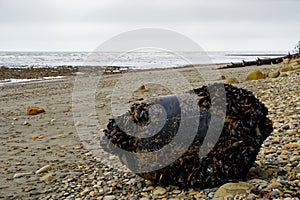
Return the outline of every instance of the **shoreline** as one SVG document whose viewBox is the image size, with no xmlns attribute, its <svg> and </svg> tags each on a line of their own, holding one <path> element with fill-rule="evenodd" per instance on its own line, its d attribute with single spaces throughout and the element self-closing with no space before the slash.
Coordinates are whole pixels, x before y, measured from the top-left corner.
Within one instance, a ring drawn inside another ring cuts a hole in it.
<svg viewBox="0 0 300 200">
<path fill-rule="evenodd" d="M 71 77 L 75 77 L 80 74 L 85 73 L 92 73 L 96 72 L 99 75 L 109 76 L 112 75 L 121 74 L 123 73 L 118 73 L 104 74 L 105 66 L 82 66 L 78 67 L 68 66 L 60 66 L 62 67 L 51 68 L 53 67 L 31 68 L 21 68 L 17 67 L 13 68 L 5 67 L 0 67 L 0 88 L 6 85 L 15 84 L 28 84 L 36 82 L 41 82 L 56 81 L 60 79 L 67 79 Z M 175 67 L 165 68 L 140 69 L 130 69 L 125 73 L 147 72 L 156 71 L 185 70 L 196 69 L 200 70 L 205 67 L 210 68 L 214 70 L 219 70 L 220 67 L 228 65 L 229 63 L 213 63 L 209 64 L 204 64 L 184 65 Z M 254 66 L 248 66 L 251 67 L 256 67 Z"/>
</svg>

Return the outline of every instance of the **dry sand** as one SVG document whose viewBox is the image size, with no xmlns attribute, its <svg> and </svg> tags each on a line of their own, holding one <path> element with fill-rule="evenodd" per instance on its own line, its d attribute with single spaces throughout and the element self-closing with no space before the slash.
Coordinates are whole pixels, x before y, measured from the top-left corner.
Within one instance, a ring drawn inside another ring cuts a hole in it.
<svg viewBox="0 0 300 200">
<path fill-rule="evenodd" d="M 88 179 L 88 175 L 77 176 L 80 172 L 79 163 L 83 166 L 82 162 L 90 162 L 97 156 L 104 163 L 110 159 L 100 155 L 94 155 L 90 152 L 97 152 L 85 147 L 94 148 L 99 145 L 100 137 L 99 133 L 106 125 L 112 114 L 120 114 L 128 109 L 129 105 L 138 98 L 147 98 L 155 96 L 185 91 L 194 87 L 200 87 L 204 84 L 216 80 L 219 74 L 238 79 L 241 83 L 236 85 L 253 91 L 271 110 L 274 115 L 278 106 L 272 106 L 272 98 L 277 98 L 284 101 L 285 92 L 279 92 L 275 95 L 270 94 L 273 86 L 283 82 L 293 84 L 299 92 L 299 76 L 295 73 L 286 78 L 268 79 L 244 82 L 247 72 L 257 68 L 265 72 L 277 66 L 256 66 L 244 68 L 216 70 L 205 70 L 200 66 L 195 68 L 191 67 L 177 69 L 159 70 L 151 70 L 140 72 L 130 72 L 126 74 L 104 75 L 95 74 L 72 76 L 68 76 L 64 80 L 0 86 L 0 105 L 1 109 L 0 122 L 0 136 L 1 140 L 0 149 L 0 179 L 2 183 L 0 187 L 0 198 L 22 199 L 26 198 L 41 199 L 45 197 L 56 199 L 66 198 L 73 199 L 90 195 L 88 198 L 101 199 L 106 195 L 118 197 L 113 191 L 105 193 L 96 192 L 92 194 L 80 194 L 79 190 L 57 189 L 58 185 L 64 186 L 66 178 L 76 177 L 76 184 L 81 183 L 80 187 L 84 186 L 83 180 Z M 47 112 L 32 116 L 27 116 L 26 109 L 30 104 L 44 108 Z M 296 110 L 295 115 L 299 114 L 299 93 L 290 93 L 290 98 L 296 100 L 282 106 L 292 107 Z M 133 93 L 129 96 L 125 88 L 133 92 L 141 83 L 150 83 L 146 85 L 150 92 L 142 93 Z M 275 133 L 280 132 L 280 126 L 285 123 L 275 118 Z M 39 174 L 32 174 L 42 167 L 48 165 L 52 167 Z M 87 127 L 85 134 L 78 133 L 79 128 Z M 280 110 L 280 118 L 285 119 L 285 110 Z M 299 125 L 291 128 L 299 135 Z M 270 178 L 261 176 L 256 174 L 256 178 L 272 180 Z M 150 200 L 152 197 L 152 191 L 148 191 Z M 134 192 L 139 195 L 142 189 Z M 83 146 L 88 143 L 92 146 Z M 40 138 L 32 139 L 38 135 Z M 186 196 L 192 197 L 187 192 Z M 299 140 L 293 142 L 299 144 Z M 21 177 L 14 177 L 16 175 Z"/>
</svg>

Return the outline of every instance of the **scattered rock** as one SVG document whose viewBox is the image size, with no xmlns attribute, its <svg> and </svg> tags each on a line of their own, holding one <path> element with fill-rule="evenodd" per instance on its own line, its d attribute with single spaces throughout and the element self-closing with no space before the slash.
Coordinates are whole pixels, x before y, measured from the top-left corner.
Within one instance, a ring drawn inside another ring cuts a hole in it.
<svg viewBox="0 0 300 200">
<path fill-rule="evenodd" d="M 26 172 L 22 173 L 17 173 L 12 177 L 15 178 L 19 178 L 24 176 L 33 175 L 33 172 Z"/>
<path fill-rule="evenodd" d="M 75 123 L 74 126 L 77 127 L 82 126 L 86 123 L 82 122 L 79 122 L 79 121 Z"/>
<path fill-rule="evenodd" d="M 254 80 L 263 79 L 265 77 L 263 73 L 259 70 L 254 70 L 256 71 L 252 71 L 247 74 L 246 79 L 247 80 Z"/>
<path fill-rule="evenodd" d="M 105 196 L 104 196 L 103 200 L 115 200 L 116 198 L 116 196 L 114 195 L 107 195 Z"/>
<path fill-rule="evenodd" d="M 96 107 L 101 108 L 105 107 L 105 103 L 101 103 Z"/>
<path fill-rule="evenodd" d="M 136 92 L 149 92 L 148 88 L 147 90 L 145 86 L 146 85 L 142 85 L 140 86 L 135 90 L 133 91 Z"/>
<path fill-rule="evenodd" d="M 27 109 L 27 115 L 37 115 L 37 114 L 45 112 L 46 111 L 42 108 L 34 106 L 28 106 Z"/>
<path fill-rule="evenodd" d="M 269 72 L 268 77 L 271 78 L 277 78 L 280 74 L 281 73 L 277 70 L 275 71 Z"/>
<path fill-rule="evenodd" d="M 280 67 L 280 72 L 285 72 L 292 71 L 293 70 L 292 66 L 288 65 L 287 65 Z"/>
<path fill-rule="evenodd" d="M 45 172 L 49 170 L 51 170 L 51 166 L 50 165 L 46 165 L 36 171 L 35 173 L 38 174 Z"/>
<path fill-rule="evenodd" d="M 299 59 L 294 59 L 290 60 L 289 64 L 295 66 L 296 65 L 300 65 L 300 59 L 298 58 Z"/>
<path fill-rule="evenodd" d="M 260 190 L 265 189 L 268 187 L 269 183 L 270 182 L 260 179 L 252 179 L 249 181 L 247 182 L 255 187 L 255 188 Z"/>
<path fill-rule="evenodd" d="M 225 80 L 224 83 L 227 84 L 234 84 L 239 83 L 237 79 L 235 78 L 229 78 Z"/>
<path fill-rule="evenodd" d="M 297 143 L 288 143 L 290 144 L 286 144 L 285 147 L 288 149 L 294 148 L 298 148 L 300 145 Z"/>
<path fill-rule="evenodd" d="M 156 187 L 153 192 L 154 195 L 161 195 L 165 194 L 167 190 L 164 188 L 160 187 Z"/>
<path fill-rule="evenodd" d="M 36 135 L 31 136 L 32 139 L 41 139 L 45 136 Z"/>
<path fill-rule="evenodd" d="M 55 119 L 51 119 L 50 122 L 51 125 L 54 125 L 54 122 L 57 120 Z"/>
<path fill-rule="evenodd" d="M 221 186 L 214 194 L 214 198 L 225 197 L 229 195 L 233 195 L 234 196 L 238 194 L 242 195 L 246 195 L 246 194 L 250 193 L 250 192 L 253 187 L 253 185 L 246 182 L 240 182 L 236 183 L 227 183 Z"/>
<path fill-rule="evenodd" d="M 226 79 L 225 75 L 220 75 L 218 78 L 218 80 L 225 80 Z"/>
<path fill-rule="evenodd" d="M 23 125 L 27 127 L 32 125 L 27 121 L 25 121 L 24 120 Z"/>
</svg>

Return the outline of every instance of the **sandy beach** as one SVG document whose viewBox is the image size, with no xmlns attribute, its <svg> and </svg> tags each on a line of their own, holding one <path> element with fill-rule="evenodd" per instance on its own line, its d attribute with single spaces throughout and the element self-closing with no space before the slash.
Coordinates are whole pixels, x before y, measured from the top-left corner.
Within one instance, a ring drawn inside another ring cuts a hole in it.
<svg viewBox="0 0 300 200">
<path fill-rule="evenodd" d="M 235 78 L 240 82 L 233 85 L 252 91 L 269 109 L 269 118 L 274 122 L 274 130 L 270 137 L 265 141 L 255 163 L 244 181 L 253 185 L 258 190 L 239 195 L 240 199 L 257 199 L 261 198 L 286 199 L 300 199 L 300 76 L 299 66 L 295 66 L 283 76 L 276 78 L 267 78 L 251 81 L 245 81 L 246 76 L 249 71 L 259 69 L 265 74 L 278 68 L 282 65 L 276 65 L 254 66 L 243 68 L 215 70 L 215 66 L 210 66 L 208 71 L 202 66 L 158 70 L 132 71 L 125 74 L 101 75 L 101 71 L 85 70 L 80 70 L 77 76 L 68 71 L 64 79 L 44 82 L 42 81 L 24 84 L 10 84 L 0 86 L 0 105 L 1 109 L 0 126 L 1 150 L 0 169 L 0 199 L 119 199 L 212 199 L 219 188 L 209 188 L 204 190 L 192 189 L 184 190 L 174 186 L 162 187 L 136 176 L 125 167 L 113 168 L 106 163 L 115 160 L 114 156 L 97 155 L 97 147 L 101 139 L 99 133 L 105 129 L 109 119 L 113 115 L 122 113 L 127 110 L 129 105 L 138 99 L 181 92 L 207 84 L 218 80 L 219 75 L 223 75 L 227 78 Z M 44 108 L 46 112 L 36 115 L 30 116 L 26 114 L 26 108 L 31 105 Z M 132 91 L 144 83 L 149 91 L 133 93 Z M 87 126 L 86 139 L 78 130 Z M 86 91 L 86 98 L 76 99 L 83 95 L 80 90 Z M 235 194 L 227 194 L 226 198 L 234 198 Z M 91 97 L 92 101 L 83 102 Z M 6 78 L 12 78 L 8 72 Z M 128 97 L 128 91 L 132 92 Z"/>
</svg>

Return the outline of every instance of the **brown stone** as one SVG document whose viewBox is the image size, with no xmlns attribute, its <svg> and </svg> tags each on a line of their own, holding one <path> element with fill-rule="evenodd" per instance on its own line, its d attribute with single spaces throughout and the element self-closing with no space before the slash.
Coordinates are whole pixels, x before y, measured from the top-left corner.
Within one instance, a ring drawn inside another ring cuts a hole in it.
<svg viewBox="0 0 300 200">
<path fill-rule="evenodd" d="M 284 146 L 288 149 L 295 148 L 299 147 L 299 144 L 297 143 L 289 143 L 291 144 L 287 144 Z"/>
<path fill-rule="evenodd" d="M 254 70 L 256 71 L 252 71 L 247 74 L 246 80 L 254 80 L 263 79 L 265 77 L 263 73 L 259 70 Z"/>
<path fill-rule="evenodd" d="M 281 72 L 285 72 L 292 71 L 293 70 L 292 66 L 288 65 L 284 66 L 283 65 L 280 69 Z"/>
<path fill-rule="evenodd" d="M 280 74 L 281 73 L 277 70 L 275 71 L 269 72 L 268 77 L 273 78 L 277 78 Z"/>
<path fill-rule="evenodd" d="M 37 114 L 45 112 L 46 111 L 42 108 L 34 106 L 28 106 L 27 109 L 27 115 L 37 115 Z"/>
</svg>

